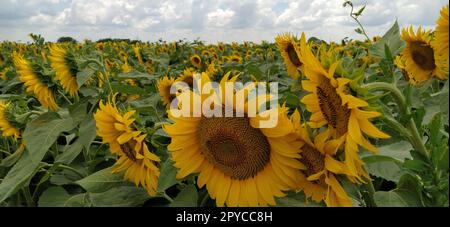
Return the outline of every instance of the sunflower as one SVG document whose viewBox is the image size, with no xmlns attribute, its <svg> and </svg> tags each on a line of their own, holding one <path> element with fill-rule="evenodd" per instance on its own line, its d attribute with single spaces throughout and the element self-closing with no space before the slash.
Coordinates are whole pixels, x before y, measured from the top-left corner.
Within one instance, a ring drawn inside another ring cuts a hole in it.
<svg viewBox="0 0 450 227">
<path fill-rule="evenodd" d="M 362 110 L 361 108 L 368 107 L 368 103 L 350 94 L 348 84 L 350 80 L 346 78 L 335 78 L 335 70 L 340 62 L 336 62 L 331 65 L 327 72 L 315 57 L 306 43 L 304 34 L 302 34 L 301 43 L 299 52 L 304 68 L 304 72 L 307 79 L 302 80 L 302 88 L 310 93 L 300 100 L 312 114 L 309 120 L 309 125 L 313 128 L 320 128 L 323 126 L 327 126 L 337 143 L 345 142 L 345 162 L 354 177 L 352 180 L 362 181 L 361 175 L 368 179 L 369 177 L 362 167 L 362 162 L 357 155 L 358 149 L 358 144 L 370 151 L 377 152 L 377 148 L 371 144 L 363 135 L 362 132 L 374 138 L 389 138 L 389 136 L 381 131 L 372 124 L 369 119 L 381 116 L 379 112 Z"/>
<path fill-rule="evenodd" d="M 128 73 L 132 71 L 132 69 L 129 65 L 127 61 L 123 64 L 122 64 L 121 68 L 123 73 Z"/>
<path fill-rule="evenodd" d="M 49 58 L 51 62 L 52 67 L 56 72 L 55 79 L 60 82 L 64 90 L 68 92 L 71 96 L 75 96 L 78 92 L 78 88 L 76 76 L 78 72 L 77 67 L 72 55 L 59 45 L 54 44 L 49 47 L 50 51 L 50 55 Z"/>
<path fill-rule="evenodd" d="M 403 51 L 402 55 L 406 60 L 405 67 L 410 77 L 409 83 L 414 84 L 419 84 L 429 79 L 433 76 L 435 76 L 441 79 L 445 79 L 446 76 L 444 70 L 436 65 L 435 52 L 431 44 L 432 38 L 431 34 L 431 30 L 425 31 L 420 27 L 418 28 L 417 33 L 414 33 L 412 26 L 402 30 L 402 38 L 406 43 L 406 47 Z"/>
<path fill-rule="evenodd" d="M 231 62 L 242 63 L 243 61 L 242 57 L 241 57 L 238 55 L 232 55 L 229 60 Z"/>
<path fill-rule="evenodd" d="M 203 50 L 202 52 L 202 56 L 206 58 L 208 58 L 212 56 L 211 52 L 207 50 Z"/>
<path fill-rule="evenodd" d="M 140 186 L 144 187 L 150 196 L 154 196 L 156 193 L 158 179 L 160 172 L 156 164 L 160 161 L 159 157 L 152 153 L 149 149 L 144 141 L 146 134 L 142 134 L 134 137 L 130 140 L 119 147 L 120 151 L 119 158 L 115 164 L 112 171 L 114 173 L 125 171 L 124 179 L 135 183 L 136 186 Z"/>
<path fill-rule="evenodd" d="M 301 119 L 299 111 L 295 110 L 291 117 L 291 120 L 294 126 L 293 138 L 295 137 L 302 141 L 300 157 L 300 161 L 304 166 L 301 171 L 301 178 L 298 186 L 305 194 L 309 198 L 317 202 L 325 201 L 326 205 L 331 207 L 340 206 L 352 206 L 351 200 L 336 178 L 336 174 L 345 175 L 349 174 L 347 167 L 344 163 L 335 159 L 335 155 L 341 144 L 334 140 L 330 140 L 330 130 L 327 130 L 318 134 L 312 141 L 308 132 L 305 126 L 301 124 Z"/>
<path fill-rule="evenodd" d="M 435 33 L 435 40 L 433 44 L 434 48 L 438 54 L 448 59 L 449 57 L 449 5 L 445 5 L 441 10 L 439 19 L 436 22 L 437 25 Z"/>
<path fill-rule="evenodd" d="M 209 64 L 208 63 L 207 70 L 207 74 L 212 77 L 218 72 L 218 70 L 215 66 L 215 62 L 214 61 L 212 62 Z"/>
<path fill-rule="evenodd" d="M 8 112 L 7 114 L 9 104 L 3 101 L 0 101 L 0 129 L 2 132 L 1 136 L 6 137 L 12 136 L 15 139 L 20 138 L 20 132 L 8 119 Z"/>
<path fill-rule="evenodd" d="M 406 70 L 406 60 L 403 56 L 399 55 L 395 57 L 394 64 L 399 68 L 406 81 L 409 81 L 411 79 L 407 71 Z"/>
<path fill-rule="evenodd" d="M 102 136 L 103 143 L 108 143 L 110 147 L 111 152 L 115 154 L 120 154 L 122 149 L 121 150 L 121 146 L 126 143 L 140 134 L 140 132 L 134 131 L 132 128 L 132 124 L 134 123 L 134 119 L 132 117 L 135 113 L 135 111 L 129 111 L 123 115 L 118 111 L 115 101 L 115 96 L 105 104 L 101 100 L 99 104 L 100 108 L 96 112 L 94 116 L 96 123 L 97 131 L 97 135 Z"/>
<path fill-rule="evenodd" d="M 218 43 L 218 48 L 220 52 L 224 52 L 225 50 L 225 44 L 221 42 Z"/>
<path fill-rule="evenodd" d="M 433 48 L 435 51 L 436 67 L 442 71 L 444 71 L 444 76 L 439 77 L 440 79 L 444 79 L 447 77 L 449 68 L 449 5 L 442 7 L 440 14 L 440 18 L 436 21 L 437 25 L 435 33 L 435 39 L 432 43 Z"/>
<path fill-rule="evenodd" d="M 294 130 L 292 124 L 286 115 L 287 109 L 283 107 L 278 107 L 259 113 L 254 118 L 245 113 L 243 117 L 234 116 L 235 112 L 248 113 L 247 108 L 241 109 L 233 109 L 233 117 L 179 117 L 175 117 L 169 112 L 169 117 L 174 123 L 170 125 L 165 125 L 164 129 L 170 136 L 172 140 L 168 147 L 178 171 L 176 176 L 179 180 L 193 173 L 199 173 L 197 183 L 199 187 L 205 186 L 211 197 L 216 200 L 217 206 L 256 206 L 275 205 L 274 197 L 284 196 L 283 190 L 293 189 L 299 183 L 301 163 L 297 160 L 300 145 L 287 136 Z M 220 107 L 229 106 L 238 97 L 242 96 L 248 105 L 251 100 L 245 99 L 245 90 L 240 90 L 234 94 L 232 98 L 215 99 Z M 263 128 L 259 127 L 260 121 L 269 113 L 276 114 L 278 122 L 274 128 Z M 237 79 L 237 75 L 229 80 L 229 72 L 221 79 L 219 91 L 223 93 L 226 82 L 233 82 Z M 204 72 L 202 75 L 196 73 L 196 81 L 200 87 L 211 80 Z M 198 94 L 190 92 L 179 95 L 180 101 L 184 97 L 193 97 Z M 201 95 L 198 99 L 202 102 L 217 94 L 213 93 L 209 96 Z M 201 82 L 198 82 L 199 77 L 201 77 Z"/>
<path fill-rule="evenodd" d="M 13 55 L 13 61 L 19 75 L 19 80 L 24 83 L 27 92 L 33 92 L 37 98 L 40 103 L 45 107 L 55 111 L 59 108 L 55 101 L 55 98 L 53 92 L 45 82 L 48 79 L 43 77 L 40 73 L 35 71 L 31 62 L 27 61 L 23 56 L 14 52 Z"/>
<path fill-rule="evenodd" d="M 297 79 L 300 75 L 299 70 L 302 65 L 302 63 L 299 58 L 298 54 L 297 54 L 295 46 L 298 45 L 293 35 L 292 35 L 288 33 L 278 35 L 275 39 L 277 45 L 283 58 L 284 62 L 286 66 L 288 75 L 292 77 L 293 79 Z"/>
<path fill-rule="evenodd" d="M 169 107 L 171 102 L 175 98 L 175 94 L 171 94 L 170 91 L 172 86 L 175 82 L 175 79 L 171 78 L 172 77 L 165 76 L 157 82 L 157 86 L 160 96 L 162 97 L 163 103 L 166 107 Z"/>
<path fill-rule="evenodd" d="M 0 71 L 0 79 L 2 80 L 6 80 L 7 78 L 6 74 L 8 73 L 9 69 L 9 67 L 5 67 L 4 69 Z"/>
<path fill-rule="evenodd" d="M 195 72 L 193 68 L 186 68 L 183 72 L 176 80 L 176 82 L 183 82 L 187 84 L 188 84 L 191 89 L 193 88 L 194 80 L 194 74 Z"/>
<path fill-rule="evenodd" d="M 134 52 L 136 57 L 137 57 L 138 61 L 140 64 L 144 64 L 141 53 L 140 54 L 140 50 L 138 46 L 134 46 L 133 49 Z"/>
<path fill-rule="evenodd" d="M 202 60 L 201 60 L 200 56 L 196 55 L 192 55 L 190 59 L 193 66 L 197 68 L 200 68 L 202 64 Z"/>
</svg>

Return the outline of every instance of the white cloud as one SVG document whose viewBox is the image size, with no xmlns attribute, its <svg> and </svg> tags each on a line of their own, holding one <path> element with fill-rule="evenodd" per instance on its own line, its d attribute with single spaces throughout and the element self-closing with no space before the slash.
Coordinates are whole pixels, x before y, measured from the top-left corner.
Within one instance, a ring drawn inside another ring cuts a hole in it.
<svg viewBox="0 0 450 227">
<path fill-rule="evenodd" d="M 232 18 L 235 14 L 235 12 L 229 9 L 224 10 L 220 9 L 217 9 L 216 11 L 208 13 L 207 15 L 208 23 L 209 25 L 217 27 L 222 27 L 226 25 L 230 22 Z"/>
<path fill-rule="evenodd" d="M 26 40 L 29 32 L 42 34 L 47 40 L 55 41 L 59 36 L 72 36 L 77 39 L 82 40 L 86 38 L 97 39 L 106 37 L 133 38 L 154 41 L 160 38 L 168 40 L 189 39 L 199 38 L 210 42 L 223 41 L 229 42 L 233 40 L 241 41 L 246 40 L 256 41 L 265 40 L 273 41 L 274 36 L 278 33 L 289 31 L 298 34 L 304 31 L 308 37 L 314 36 L 327 40 L 339 40 L 345 37 L 358 38 L 363 37 L 353 32 L 357 25 L 349 16 L 349 8 L 342 7 L 343 0 L 241 0 L 237 1 L 227 0 L 135 0 L 37 0 L 33 1 L 21 0 L 3 0 L 0 9 L 0 40 Z M 367 4 L 366 9 L 360 19 L 370 36 L 380 35 L 388 29 L 397 18 L 401 26 L 412 25 L 416 26 L 422 25 L 428 28 L 432 28 L 439 15 L 439 10 L 443 5 L 447 4 L 446 0 L 427 1 L 423 0 L 379 0 L 375 1 L 365 0 L 354 0 L 355 10 Z"/>
</svg>

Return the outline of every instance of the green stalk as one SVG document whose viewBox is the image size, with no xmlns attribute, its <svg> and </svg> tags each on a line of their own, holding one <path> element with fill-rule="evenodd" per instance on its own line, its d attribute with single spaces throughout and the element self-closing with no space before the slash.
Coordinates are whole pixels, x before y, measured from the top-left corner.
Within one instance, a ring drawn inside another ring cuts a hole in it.
<svg viewBox="0 0 450 227">
<path fill-rule="evenodd" d="M 34 206 L 34 203 L 30 193 L 29 187 L 27 186 L 23 188 L 22 187 L 22 191 L 26 201 L 28 207 L 30 207 Z"/>
<path fill-rule="evenodd" d="M 417 152 L 429 160 L 429 153 L 426 148 L 423 142 L 421 137 L 418 132 L 416 124 L 411 116 L 410 111 L 407 106 L 405 97 L 399 89 L 393 84 L 388 83 L 384 82 L 374 82 L 361 86 L 361 89 L 365 91 L 371 91 L 382 90 L 390 92 L 393 95 L 394 99 L 399 107 L 400 112 L 401 116 L 408 119 L 406 126 L 406 130 L 410 136 L 407 136 L 407 138 Z M 405 133 L 404 127 L 402 127 L 400 123 L 392 119 L 386 122 L 400 133 L 404 135 Z"/>
</svg>

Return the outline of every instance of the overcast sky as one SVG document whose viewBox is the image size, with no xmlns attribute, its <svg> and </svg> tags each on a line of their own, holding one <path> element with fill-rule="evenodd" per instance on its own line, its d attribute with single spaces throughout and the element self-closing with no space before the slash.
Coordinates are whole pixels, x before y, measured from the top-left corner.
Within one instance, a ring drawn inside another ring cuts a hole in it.
<svg viewBox="0 0 450 227">
<path fill-rule="evenodd" d="M 48 41 L 53 41 L 62 36 L 70 36 L 78 40 L 88 39 L 95 40 L 102 38 L 127 38 L 154 41 L 160 38 L 170 41 L 184 38 L 191 40 L 198 38 L 208 42 L 223 41 L 227 42 L 248 40 L 258 42 L 262 40 L 273 41 L 276 34 L 289 31 L 299 35 L 303 30 L 308 37 L 315 36 L 327 41 L 345 38 L 363 38 L 353 31 L 357 24 L 348 16 L 349 8 L 342 8 L 343 0 L 220 0 L 66 0 L 0 0 L 0 40 L 29 41 L 28 33 L 42 34 Z M 370 36 L 382 35 L 397 18 L 401 26 L 411 25 L 432 28 L 439 15 L 440 8 L 449 2 L 445 0 L 354 0 L 356 8 L 366 4 L 366 9 L 363 14 L 361 21 Z"/>
</svg>

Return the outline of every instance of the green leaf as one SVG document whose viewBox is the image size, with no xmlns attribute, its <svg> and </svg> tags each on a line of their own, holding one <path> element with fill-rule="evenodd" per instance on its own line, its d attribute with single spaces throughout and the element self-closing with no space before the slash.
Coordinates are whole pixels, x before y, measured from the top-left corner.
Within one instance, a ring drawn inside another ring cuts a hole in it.
<svg viewBox="0 0 450 227">
<path fill-rule="evenodd" d="M 83 194 L 78 194 L 71 197 L 64 203 L 65 208 L 66 207 L 88 207 L 92 206 L 92 205 L 89 199 L 89 194 L 87 193 L 81 193 Z"/>
<path fill-rule="evenodd" d="M 392 207 L 397 206 L 406 207 L 419 207 L 424 206 L 421 191 L 421 186 L 418 178 L 412 174 L 406 173 L 399 180 L 397 188 L 388 192 L 383 192 L 379 191 L 374 194 L 374 198 L 377 205 L 383 207 Z"/>
<path fill-rule="evenodd" d="M 440 131 L 443 125 L 441 122 L 441 113 L 436 113 L 432 119 L 428 126 L 429 132 L 429 141 L 432 145 L 436 146 L 440 145 L 438 144 L 441 140 L 441 135 Z"/>
<path fill-rule="evenodd" d="M 178 179 L 177 181 L 176 176 L 177 171 L 173 164 L 175 163 L 169 158 L 167 158 L 161 165 L 160 175 L 158 180 L 158 184 L 157 191 L 160 192 L 164 192 L 165 190 L 178 183 Z"/>
<path fill-rule="evenodd" d="M 305 195 L 303 192 L 293 193 L 295 192 L 290 192 L 284 197 L 280 197 L 275 198 L 276 204 L 276 206 L 285 207 L 319 207 L 324 205 L 320 204 L 319 204 L 313 201 L 307 200 Z"/>
<path fill-rule="evenodd" d="M 363 160 L 366 164 L 366 168 L 368 172 L 372 175 L 386 179 L 394 182 L 398 182 L 400 178 L 403 173 L 403 171 L 401 168 L 401 163 L 397 160 L 388 156 L 374 155 L 370 156 L 368 156 L 363 158 Z"/>
<path fill-rule="evenodd" d="M 28 124 L 24 132 L 23 137 L 26 142 L 26 150 L 19 160 L 10 170 L 0 185 L 0 203 L 16 192 L 32 175 L 42 159 L 52 144 L 54 143 L 61 132 L 68 131 L 74 128 L 73 120 L 70 118 L 62 119 L 55 113 L 46 113 L 40 116 Z"/>
<path fill-rule="evenodd" d="M 401 39 L 399 27 L 397 22 L 396 20 L 394 24 L 381 39 L 369 48 L 369 54 L 377 58 L 386 58 L 385 53 L 385 45 L 387 45 L 388 46 L 391 53 L 392 58 L 397 55 L 402 51 L 405 46 L 405 42 Z"/>
<path fill-rule="evenodd" d="M 116 92 L 128 94 L 137 94 L 142 95 L 146 93 L 146 90 L 142 88 L 125 84 L 112 82 L 111 85 L 112 89 Z"/>
<path fill-rule="evenodd" d="M 19 147 L 15 152 L 2 160 L 1 159 L 0 166 L 1 167 L 9 167 L 15 164 L 19 159 L 23 153 L 24 149 Z"/>
<path fill-rule="evenodd" d="M 112 167 L 108 167 L 110 168 L 103 169 L 92 174 L 82 179 L 75 182 L 85 189 L 86 191 L 91 192 L 98 193 L 106 191 L 111 188 L 115 186 L 119 185 L 123 183 L 123 174 L 119 173 L 115 174 L 112 173 Z"/>
<path fill-rule="evenodd" d="M 39 198 L 38 205 L 40 207 L 62 207 L 65 205 L 66 201 L 70 199 L 70 197 L 71 197 L 63 187 L 58 186 L 54 186 L 48 188 L 43 192 Z"/>
<path fill-rule="evenodd" d="M 81 102 L 74 104 L 69 107 L 69 113 L 75 123 L 79 123 L 80 122 L 86 117 L 87 107 L 88 102 Z"/>
<path fill-rule="evenodd" d="M 89 193 L 91 202 L 92 202 L 93 206 L 100 207 L 130 207 L 142 205 L 149 197 L 146 191 L 141 187 L 137 187 L 133 185 L 134 186 L 124 186 L 116 187 L 112 188 L 107 191 L 100 193 Z"/>
<path fill-rule="evenodd" d="M 364 10 L 366 6 L 365 5 L 355 13 L 353 13 L 355 17 L 356 16 L 357 17 L 361 15 Z"/>
<path fill-rule="evenodd" d="M 402 197 L 397 194 L 397 193 L 389 191 L 389 192 L 382 191 L 378 191 L 374 193 L 374 198 L 376 202 L 377 206 L 384 207 L 407 207 L 408 205 L 402 198 Z"/>
<path fill-rule="evenodd" d="M 87 81 L 94 75 L 95 75 L 95 71 L 90 68 L 86 68 L 79 72 L 78 72 L 76 76 L 78 88 L 82 87 L 86 82 Z"/>
<path fill-rule="evenodd" d="M 155 77 L 150 75 L 151 74 L 145 73 L 144 73 L 136 71 L 131 71 L 133 72 L 125 73 L 120 73 L 118 74 L 118 78 L 123 79 L 156 79 Z"/>
<path fill-rule="evenodd" d="M 181 191 L 170 205 L 170 207 L 197 207 L 198 199 L 198 193 L 196 187 L 193 185 L 188 185 L 183 189 Z"/>
<path fill-rule="evenodd" d="M 402 141 L 384 146 L 379 147 L 379 151 L 378 155 L 387 156 L 388 156 L 402 162 L 406 159 L 412 159 L 410 152 L 413 149 L 410 143 L 406 141 Z"/>
<path fill-rule="evenodd" d="M 73 144 L 68 145 L 68 149 L 56 157 L 56 162 L 61 162 L 67 164 L 69 164 L 79 155 L 83 148 L 88 150 L 92 142 L 96 137 L 96 128 L 95 121 L 92 116 L 87 116 L 81 123 L 78 132 L 79 136 Z"/>
</svg>

